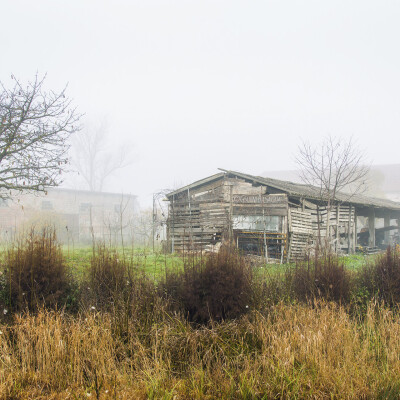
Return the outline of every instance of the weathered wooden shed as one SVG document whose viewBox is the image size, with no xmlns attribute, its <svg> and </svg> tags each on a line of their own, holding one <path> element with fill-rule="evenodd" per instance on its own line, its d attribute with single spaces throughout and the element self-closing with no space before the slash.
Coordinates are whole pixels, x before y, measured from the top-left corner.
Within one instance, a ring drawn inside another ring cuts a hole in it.
<svg viewBox="0 0 400 400">
<path fill-rule="evenodd" d="M 301 257 L 310 249 L 326 237 L 327 211 L 326 202 L 321 198 L 319 189 L 312 186 L 245 174 L 240 172 L 221 170 L 221 172 L 176 190 L 168 194 L 169 208 L 167 227 L 168 246 L 172 252 L 186 251 L 217 250 L 222 241 L 231 241 L 245 253 L 263 256 L 269 260 L 286 261 Z M 353 253 L 360 240 L 370 248 L 389 244 L 389 232 L 395 232 L 398 236 L 400 215 L 400 203 L 359 195 L 350 196 L 344 193 L 338 193 L 335 200 L 335 205 L 331 207 L 328 240 L 338 252 Z M 365 218 L 368 228 L 361 231 L 359 217 Z M 377 219 L 382 219 L 382 227 L 377 230 L 376 223 Z"/>
</svg>

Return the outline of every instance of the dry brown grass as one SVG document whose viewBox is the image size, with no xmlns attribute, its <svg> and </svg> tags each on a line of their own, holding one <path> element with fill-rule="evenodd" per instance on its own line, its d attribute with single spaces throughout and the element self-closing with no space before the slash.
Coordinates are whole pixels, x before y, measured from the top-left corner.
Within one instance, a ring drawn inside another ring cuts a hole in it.
<svg viewBox="0 0 400 400">
<path fill-rule="evenodd" d="M 111 314 L 94 312 L 74 317 L 59 312 L 43 310 L 35 315 L 17 315 L 10 326 L 0 326 L 0 399 L 50 398 L 59 399 L 93 398 L 110 399 L 152 398 L 199 399 L 224 398 L 250 399 L 264 398 L 398 398 L 400 391 L 400 316 L 376 304 L 370 304 L 365 318 L 361 321 L 352 320 L 344 309 L 336 305 L 318 302 L 311 305 L 278 305 L 265 314 L 253 312 L 237 320 L 210 325 L 196 329 L 178 316 L 171 316 L 160 310 L 159 317 L 146 331 L 130 324 L 128 338 L 123 341 L 113 333 L 113 318 Z"/>
<path fill-rule="evenodd" d="M 74 282 L 65 262 L 61 247 L 57 240 L 54 227 L 47 226 L 38 232 L 33 228 L 25 235 L 21 235 L 5 253 L 4 266 L 4 273 L 6 282 L 4 294 L 7 308 L 17 311 L 27 309 L 32 311 L 39 307 L 44 306 L 52 308 L 61 308 L 68 305 L 74 286 Z"/>
</svg>

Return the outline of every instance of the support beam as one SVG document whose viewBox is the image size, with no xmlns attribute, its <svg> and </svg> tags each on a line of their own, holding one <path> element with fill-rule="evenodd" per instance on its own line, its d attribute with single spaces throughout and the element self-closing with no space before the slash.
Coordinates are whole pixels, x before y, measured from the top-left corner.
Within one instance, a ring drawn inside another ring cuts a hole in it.
<svg viewBox="0 0 400 400">
<path fill-rule="evenodd" d="M 358 236 L 357 219 L 357 211 L 355 207 L 354 212 L 354 223 L 353 240 L 353 248 L 354 252 L 356 251 L 358 244 Z"/>
<path fill-rule="evenodd" d="M 340 212 L 340 205 L 339 202 L 336 208 L 336 235 L 335 246 L 335 250 L 336 254 L 339 250 L 340 252 L 340 234 L 339 230 Z"/>
<path fill-rule="evenodd" d="M 369 247 L 375 247 L 375 212 L 374 208 L 370 208 L 369 211 L 368 215 L 369 235 Z"/>
<path fill-rule="evenodd" d="M 398 231 L 398 238 L 400 238 L 400 219 L 397 219 L 397 224 L 398 228 L 397 233 Z"/>
<path fill-rule="evenodd" d="M 389 246 L 390 242 L 390 232 L 389 230 L 384 232 L 384 244 L 385 246 Z M 389 213 L 385 213 L 384 220 L 384 226 L 385 228 L 390 226 L 390 215 Z"/>
<path fill-rule="evenodd" d="M 352 254 L 353 253 L 352 242 L 352 210 L 353 210 L 352 206 L 349 206 L 349 215 L 347 231 L 347 240 L 348 250 L 348 254 Z"/>
</svg>

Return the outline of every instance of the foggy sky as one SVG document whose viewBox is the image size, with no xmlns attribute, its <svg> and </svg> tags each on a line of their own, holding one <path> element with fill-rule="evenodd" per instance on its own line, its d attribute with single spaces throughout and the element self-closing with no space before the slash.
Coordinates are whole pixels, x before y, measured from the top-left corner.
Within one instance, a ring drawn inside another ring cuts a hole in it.
<svg viewBox="0 0 400 400">
<path fill-rule="evenodd" d="M 399 164 L 400 129 L 400 1 L 316 1 L 150 0 L 135 1 L 63 0 L 1 0 L 0 5 L 0 41 L 1 45 L 0 80 L 9 85 L 11 73 L 23 81 L 33 78 L 36 72 L 47 73 L 47 87 L 60 91 L 68 81 L 68 94 L 89 122 L 106 118 L 111 135 L 116 142 L 132 141 L 135 162 L 109 181 L 108 190 L 137 194 L 142 205 L 148 205 L 151 194 L 165 188 L 172 189 L 218 172 L 218 166 L 257 175 L 267 170 L 295 169 L 294 154 L 301 138 L 315 142 L 327 134 L 345 137 L 352 135 L 374 164 Z"/>
</svg>

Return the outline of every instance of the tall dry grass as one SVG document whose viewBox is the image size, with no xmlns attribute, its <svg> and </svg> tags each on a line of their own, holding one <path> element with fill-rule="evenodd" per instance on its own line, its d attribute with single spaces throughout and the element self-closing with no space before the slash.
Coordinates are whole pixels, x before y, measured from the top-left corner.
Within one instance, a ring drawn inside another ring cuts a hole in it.
<svg viewBox="0 0 400 400">
<path fill-rule="evenodd" d="M 54 227 L 47 226 L 38 231 L 33 228 L 26 234 L 19 237 L 5 252 L 3 275 L 4 279 L 3 298 L 7 309 L 16 311 L 26 309 L 32 311 L 43 306 L 54 308 L 59 308 L 72 305 L 74 293 L 76 286 L 72 276 L 66 264 L 61 247 L 57 239 Z"/>
<path fill-rule="evenodd" d="M 16 317 L 11 326 L 0 326 L 0 399 L 49 398 L 167 398 L 184 399 L 231 398 L 235 399 L 272 398 L 398 398 L 400 391 L 400 315 L 372 302 L 363 321 L 352 320 L 343 308 L 332 303 L 318 302 L 312 305 L 277 305 L 266 314 L 252 312 L 236 320 L 195 328 L 178 316 L 172 316 L 166 313 L 145 332 L 131 325 L 128 340 L 122 340 L 112 333 L 112 316 L 108 313 L 88 313 L 74 317 L 58 312 L 44 310 L 35 315 L 24 314 Z"/>
</svg>

